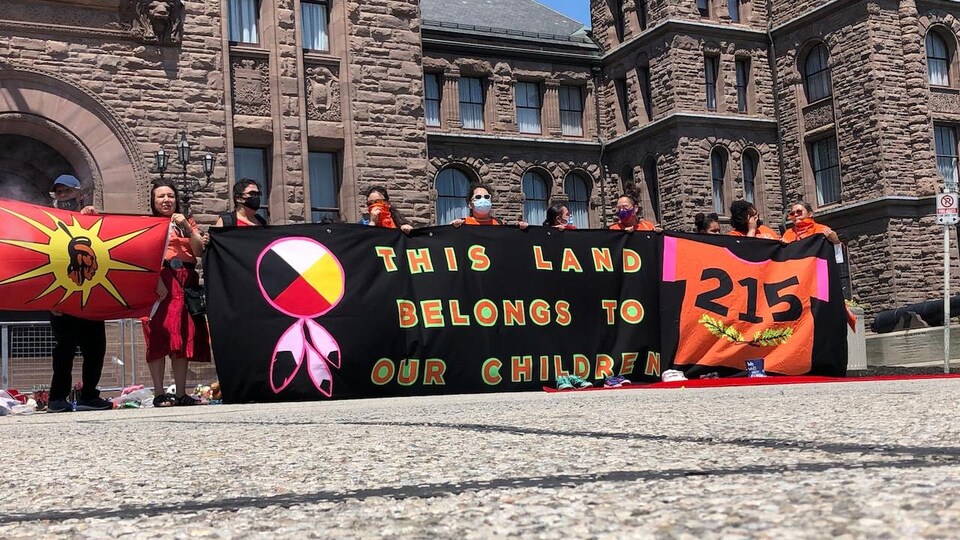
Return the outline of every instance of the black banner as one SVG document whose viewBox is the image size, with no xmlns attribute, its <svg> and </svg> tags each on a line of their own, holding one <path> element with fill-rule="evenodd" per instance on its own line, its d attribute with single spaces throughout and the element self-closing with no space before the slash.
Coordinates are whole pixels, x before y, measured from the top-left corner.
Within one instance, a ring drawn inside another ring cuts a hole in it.
<svg viewBox="0 0 960 540">
<path fill-rule="evenodd" d="M 204 264 L 208 297 L 208 312 L 218 373 L 226 402 L 273 401 L 529 390 L 552 384 L 558 375 L 575 374 L 600 386 L 608 375 L 623 375 L 635 382 L 658 380 L 662 369 L 659 290 L 662 238 L 653 233 L 625 233 L 602 230 L 559 231 L 535 226 L 525 231 L 504 227 L 436 227 L 416 230 L 409 238 L 395 230 L 340 224 L 244 228 L 215 230 Z"/>
</svg>

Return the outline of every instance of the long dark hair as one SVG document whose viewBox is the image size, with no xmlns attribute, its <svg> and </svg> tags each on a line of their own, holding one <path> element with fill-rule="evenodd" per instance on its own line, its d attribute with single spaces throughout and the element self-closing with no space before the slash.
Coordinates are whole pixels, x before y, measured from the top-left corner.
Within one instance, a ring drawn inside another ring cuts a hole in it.
<svg viewBox="0 0 960 540">
<path fill-rule="evenodd" d="M 733 202 L 730 207 L 731 225 L 733 229 L 741 233 L 746 234 L 749 229 L 749 220 L 750 210 L 755 208 L 754 204 L 742 199 L 740 199 Z"/>
<path fill-rule="evenodd" d="M 398 227 L 404 225 L 411 224 L 409 220 L 402 213 L 399 208 L 391 204 L 390 207 L 390 213 L 394 222 Z M 374 192 L 381 194 L 385 202 L 390 202 L 389 194 L 386 188 L 381 185 L 373 185 L 368 187 L 364 193 L 364 197 L 367 198 Z"/>
<path fill-rule="evenodd" d="M 546 218 L 544 222 L 543 221 L 543 226 L 554 226 L 557 218 L 561 216 L 566 205 L 562 203 L 555 203 L 548 208 L 546 214 Z"/>
<path fill-rule="evenodd" d="M 165 180 L 162 181 L 158 180 L 153 182 L 149 197 L 151 212 L 153 216 L 161 216 L 162 214 L 155 208 L 155 192 L 158 188 L 165 187 L 169 188 L 173 191 L 175 198 L 175 204 L 174 213 L 181 213 L 179 192 L 174 184 Z"/>
</svg>

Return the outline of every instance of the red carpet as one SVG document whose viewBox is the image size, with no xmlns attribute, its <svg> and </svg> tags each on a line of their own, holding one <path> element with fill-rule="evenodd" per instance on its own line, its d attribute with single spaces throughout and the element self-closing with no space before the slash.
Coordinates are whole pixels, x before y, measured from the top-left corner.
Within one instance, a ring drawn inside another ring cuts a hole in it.
<svg viewBox="0 0 960 540">
<path fill-rule="evenodd" d="M 712 379 L 698 379 L 669 382 L 660 382 L 648 384 L 631 384 L 617 388 L 594 387 L 578 390 L 558 390 L 552 387 L 544 386 L 543 391 L 550 392 L 597 391 L 632 389 L 706 388 L 717 387 L 754 386 L 792 384 L 862 382 L 936 379 L 947 379 L 960 378 L 960 374 L 920 374 L 916 375 L 904 375 L 836 378 L 832 377 L 808 376 L 776 376 L 752 378 L 739 377 Z"/>
</svg>

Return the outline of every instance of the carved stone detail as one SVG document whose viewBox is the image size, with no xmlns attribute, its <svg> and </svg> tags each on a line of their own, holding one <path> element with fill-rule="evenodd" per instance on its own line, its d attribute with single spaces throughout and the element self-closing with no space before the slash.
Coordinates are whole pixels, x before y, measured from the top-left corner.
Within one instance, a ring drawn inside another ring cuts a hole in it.
<svg viewBox="0 0 960 540">
<path fill-rule="evenodd" d="M 931 92 L 930 103 L 930 108 L 933 112 L 944 113 L 960 113 L 960 95 L 953 93 L 937 92 Z"/>
<path fill-rule="evenodd" d="M 306 91 L 307 116 L 309 120 L 317 120 L 338 122 L 342 121 L 341 108 L 341 94 L 338 68 L 329 66 L 310 66 L 305 69 L 306 77 L 305 85 Z"/>
<path fill-rule="evenodd" d="M 126 0 L 133 13 L 131 32 L 134 36 L 146 43 L 162 45 L 176 45 L 181 42 L 183 30 L 184 8 L 181 0 Z"/>
<path fill-rule="evenodd" d="M 233 91 L 233 114 L 256 116 L 270 116 L 269 65 L 267 59 L 235 57 L 231 59 L 231 79 Z"/>
<path fill-rule="evenodd" d="M 806 130 L 813 130 L 831 124 L 834 120 L 832 101 L 804 110 L 803 115 L 804 126 Z"/>
</svg>

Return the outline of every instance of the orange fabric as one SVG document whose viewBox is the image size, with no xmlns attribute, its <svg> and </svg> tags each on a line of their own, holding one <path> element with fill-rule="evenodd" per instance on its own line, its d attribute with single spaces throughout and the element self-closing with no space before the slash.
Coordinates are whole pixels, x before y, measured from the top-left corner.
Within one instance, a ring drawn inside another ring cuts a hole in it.
<svg viewBox="0 0 960 540">
<path fill-rule="evenodd" d="M 780 240 L 780 236 L 772 229 L 764 225 L 760 225 L 757 230 L 756 238 L 760 238 L 776 240 Z M 746 237 L 747 235 L 736 230 L 732 230 L 727 234 L 733 236 Z"/>
<path fill-rule="evenodd" d="M 655 228 L 655 224 L 647 220 L 639 219 L 634 227 L 634 231 L 653 231 Z M 626 230 L 619 222 L 615 223 L 608 228 L 611 230 Z"/>
<path fill-rule="evenodd" d="M 494 218 L 490 218 L 482 221 L 478 219 L 471 215 L 464 219 L 464 225 L 502 225 L 499 221 Z"/>
<path fill-rule="evenodd" d="M 743 370 L 747 359 L 764 358 L 766 371 L 790 375 L 803 375 L 811 369 L 814 323 L 810 299 L 818 293 L 818 259 L 814 257 L 778 262 L 769 260 L 755 263 L 741 259 L 725 248 L 683 239 L 669 239 L 675 242 L 676 249 L 665 252 L 665 259 L 672 256 L 675 262 L 675 274 L 664 277 L 665 281 L 686 282 L 686 288 L 681 309 L 679 343 L 674 362 L 679 365 L 723 366 Z M 792 332 L 786 343 L 779 345 L 749 344 L 764 330 L 784 330 L 789 328 Z M 736 343 L 712 333 L 703 319 L 704 315 L 736 330 L 741 337 Z M 788 302 L 791 295 L 797 299 L 802 309 L 798 320 L 774 320 L 775 313 L 782 319 L 791 308 Z M 730 278 L 723 287 L 720 279 L 703 273 L 721 271 Z M 726 315 L 709 308 L 712 303 L 726 310 Z M 755 302 L 753 317 L 747 313 L 749 302 Z"/>
<path fill-rule="evenodd" d="M 378 221 L 376 225 L 377 226 L 385 228 L 398 228 L 394 221 L 391 212 L 391 208 L 389 204 L 384 202 L 376 203 L 370 206 L 371 211 L 374 208 L 380 208 L 381 210 Z"/>
<path fill-rule="evenodd" d="M 171 221 L 170 234 L 164 258 L 167 261 L 177 259 L 187 262 L 196 263 L 197 259 L 191 248 L 189 238 L 182 237 L 178 228 L 176 228 Z M 188 222 L 193 232 L 199 233 L 199 228 L 196 222 L 193 218 L 188 218 Z"/>
<path fill-rule="evenodd" d="M 812 218 L 803 220 L 799 223 L 795 223 L 793 227 L 784 232 L 783 239 L 787 243 L 811 237 L 817 234 L 826 234 L 830 227 L 816 223 Z"/>
</svg>

